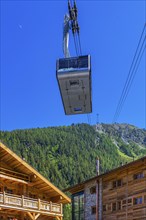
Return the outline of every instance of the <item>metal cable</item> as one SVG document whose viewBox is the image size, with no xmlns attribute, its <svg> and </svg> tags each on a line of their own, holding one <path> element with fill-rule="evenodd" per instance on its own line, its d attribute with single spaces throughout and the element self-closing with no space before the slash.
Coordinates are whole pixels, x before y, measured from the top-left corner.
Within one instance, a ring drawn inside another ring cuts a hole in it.
<svg viewBox="0 0 146 220">
<path fill-rule="evenodd" d="M 75 37 L 75 34 L 73 34 L 74 41 L 76 53 L 77 57 L 78 56 L 78 52 L 77 45 Z"/>
<path fill-rule="evenodd" d="M 117 113 L 114 118 L 114 120 L 115 122 L 118 118 L 120 114 L 126 99 L 129 93 L 129 91 L 132 85 L 133 81 L 135 77 L 135 75 L 138 69 L 141 59 L 145 49 L 145 48 L 146 47 L 142 48 L 145 40 L 146 38 L 144 38 L 143 45 L 142 43 L 141 49 L 138 56 L 136 60 L 136 62 L 134 66 L 134 68 L 132 72 L 128 81 L 128 83 L 124 92 L 124 95 L 123 95 L 120 103 L 118 107 L 118 109 L 116 113 Z M 141 52 L 142 50 L 142 54 Z M 138 66 L 137 64 L 138 62 Z"/>
<path fill-rule="evenodd" d="M 80 51 L 80 55 L 82 56 L 82 51 L 80 38 L 80 34 L 78 32 L 78 38 Z"/>
<path fill-rule="evenodd" d="M 129 83 L 131 86 L 131 79 L 133 78 L 134 70 L 136 66 L 136 63 L 137 63 L 141 53 L 142 49 L 145 39 L 144 37 L 144 39 L 141 47 L 139 53 L 138 52 L 140 45 L 141 41 L 142 40 L 146 25 L 146 24 L 145 24 L 143 29 L 141 35 L 136 51 L 134 57 L 129 71 L 128 76 L 125 83 L 124 88 L 123 88 L 121 96 L 119 101 L 117 107 L 113 120 L 113 122 L 115 122 L 119 116 L 120 113 L 124 103 L 127 97 L 127 92 L 129 89 Z M 134 64 L 134 69 L 133 70 L 133 66 Z M 138 57 L 137 54 L 137 52 L 138 53 Z M 136 57 L 136 55 L 137 56 L 137 60 Z M 134 61 L 135 62 L 135 66 L 134 63 Z M 132 70 L 132 74 L 131 72 Z M 135 60 L 136 58 L 136 61 Z"/>
<path fill-rule="evenodd" d="M 139 60 L 138 63 L 138 64 L 135 71 L 133 76 L 132 77 L 130 84 L 127 91 L 126 92 L 123 102 L 123 104 L 120 109 L 119 112 L 118 116 L 117 114 L 117 118 L 118 118 L 122 110 L 124 104 L 129 93 L 131 87 L 134 79 L 139 67 L 142 57 L 146 48 L 146 47 L 144 47 Z"/>
</svg>

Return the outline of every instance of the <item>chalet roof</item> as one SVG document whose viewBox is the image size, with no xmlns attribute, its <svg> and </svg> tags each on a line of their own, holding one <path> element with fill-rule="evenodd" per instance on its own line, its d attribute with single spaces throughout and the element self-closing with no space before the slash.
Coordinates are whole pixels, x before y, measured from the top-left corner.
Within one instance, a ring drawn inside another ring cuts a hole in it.
<svg viewBox="0 0 146 220">
<path fill-rule="evenodd" d="M 22 159 L 7 147 L 1 142 L 0 143 L 0 160 L 1 164 L 3 161 L 5 164 L 9 164 L 12 169 L 16 171 L 16 173 L 19 172 L 19 173 L 28 177 L 28 181 L 23 180 L 23 182 L 27 184 L 29 182 L 31 186 L 37 188 L 41 191 L 49 194 L 49 197 L 54 198 L 60 198 L 60 202 L 65 204 L 66 203 L 70 203 L 71 201 L 69 197 L 67 196 L 60 190 L 56 187 L 49 181 L 44 177 L 37 171 L 32 167 L 25 161 Z M 56 177 L 57 179 L 57 176 Z"/>
<path fill-rule="evenodd" d="M 130 169 L 135 166 L 138 166 L 139 163 L 143 163 L 144 162 L 146 167 L 146 156 L 143 157 L 136 160 L 125 164 L 121 166 L 109 171 L 104 173 L 97 176 L 95 176 L 83 182 L 77 184 L 64 190 L 64 192 L 70 192 L 72 194 L 79 192 L 84 190 L 85 185 L 90 182 L 95 181 L 97 180 L 97 182 L 100 178 L 105 179 L 109 178 L 108 179 L 114 178 L 113 177 L 114 175 L 123 172 L 127 169 Z"/>
</svg>

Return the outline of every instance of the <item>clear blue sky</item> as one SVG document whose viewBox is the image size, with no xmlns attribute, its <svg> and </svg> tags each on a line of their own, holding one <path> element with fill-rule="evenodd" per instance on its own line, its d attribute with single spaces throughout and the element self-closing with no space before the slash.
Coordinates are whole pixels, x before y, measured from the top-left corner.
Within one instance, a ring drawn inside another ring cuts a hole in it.
<svg viewBox="0 0 146 220">
<path fill-rule="evenodd" d="M 64 15 L 67 11 L 67 1 L 49 1 L 9 1 L 3 0 L 1 3 L 1 130 L 8 130 L 65 125 L 69 125 L 73 123 L 88 123 L 87 115 L 65 116 L 62 103 L 56 78 L 56 59 L 63 57 L 62 46 L 62 28 Z M 79 23 L 81 31 L 80 34 L 83 54 L 91 54 L 92 62 L 92 69 L 93 111 L 90 116 L 92 125 L 96 123 L 96 114 L 99 113 L 99 121 L 105 123 L 111 123 L 132 61 L 145 20 L 145 0 L 135 1 L 130 0 L 120 1 L 77 0 L 77 4 L 79 12 Z M 145 85 L 145 57 L 143 57 L 131 89 L 119 118 L 118 123 L 129 123 L 137 126 L 141 128 L 145 128 Z M 72 40 L 70 45 L 71 55 L 75 56 L 74 46 Z"/>
</svg>

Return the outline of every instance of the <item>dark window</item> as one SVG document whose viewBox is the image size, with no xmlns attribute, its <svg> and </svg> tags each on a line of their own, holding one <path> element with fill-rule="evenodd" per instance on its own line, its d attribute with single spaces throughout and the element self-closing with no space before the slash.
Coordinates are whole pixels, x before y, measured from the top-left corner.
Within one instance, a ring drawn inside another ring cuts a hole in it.
<svg viewBox="0 0 146 220">
<path fill-rule="evenodd" d="M 81 107 L 78 107 L 74 108 L 74 111 L 77 112 L 81 112 L 82 110 L 82 108 Z"/>
<path fill-rule="evenodd" d="M 103 205 L 103 211 L 107 211 L 107 205 Z"/>
<path fill-rule="evenodd" d="M 91 212 L 92 214 L 96 214 L 96 206 L 92 206 L 91 208 Z"/>
<path fill-rule="evenodd" d="M 142 204 L 142 197 L 137 197 L 139 198 L 134 198 L 134 203 L 133 201 L 134 205 L 138 204 Z"/>
<path fill-rule="evenodd" d="M 37 198 L 35 194 L 29 193 L 29 197 L 34 199 Z"/>
<path fill-rule="evenodd" d="M 128 203 L 132 203 L 132 199 L 128 199 Z"/>
<path fill-rule="evenodd" d="M 119 180 L 113 181 L 113 188 L 119 187 L 122 186 L 122 180 L 120 178 Z"/>
<path fill-rule="evenodd" d="M 116 203 L 113 203 L 112 206 L 112 211 L 116 211 Z"/>
<path fill-rule="evenodd" d="M 13 194 L 13 190 L 6 187 L 4 189 L 6 193 L 11 194 Z"/>
<path fill-rule="evenodd" d="M 79 192 L 79 193 L 72 195 L 72 219 L 75 220 L 83 220 L 84 218 L 84 192 Z"/>
<path fill-rule="evenodd" d="M 138 174 L 134 174 L 133 178 L 135 179 L 139 179 L 144 178 L 144 173 L 136 173 Z"/>
<path fill-rule="evenodd" d="M 90 192 L 91 194 L 95 194 L 96 192 L 96 186 L 94 186 L 90 188 Z"/>
<path fill-rule="evenodd" d="M 146 203 L 146 194 L 144 197 L 144 203 Z"/>
<path fill-rule="evenodd" d="M 70 81 L 70 86 L 74 86 L 73 87 L 75 86 L 79 86 L 79 80 L 70 80 L 69 83 Z"/>
<path fill-rule="evenodd" d="M 120 210 L 121 210 L 121 201 L 118 201 L 117 205 L 117 209 Z"/>
<path fill-rule="evenodd" d="M 108 183 L 103 183 L 103 189 L 106 189 L 108 187 Z"/>
<path fill-rule="evenodd" d="M 110 205 L 109 203 L 108 208 L 107 210 L 110 211 L 112 210 L 111 203 Z"/>
<path fill-rule="evenodd" d="M 113 181 L 113 188 L 116 188 L 116 181 Z"/>
<path fill-rule="evenodd" d="M 118 187 L 122 186 L 122 180 L 120 179 L 118 180 L 117 181 L 117 185 Z"/>
<path fill-rule="evenodd" d="M 126 204 L 126 200 L 123 200 L 122 203 L 124 206 Z"/>
</svg>

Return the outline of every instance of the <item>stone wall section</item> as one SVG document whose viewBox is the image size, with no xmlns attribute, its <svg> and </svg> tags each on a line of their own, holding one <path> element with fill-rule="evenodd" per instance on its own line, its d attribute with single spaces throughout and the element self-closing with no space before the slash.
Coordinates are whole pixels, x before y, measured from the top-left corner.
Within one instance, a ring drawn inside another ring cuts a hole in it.
<svg viewBox="0 0 146 220">
<path fill-rule="evenodd" d="M 95 180 L 93 181 L 88 182 L 90 183 L 86 183 L 84 193 L 85 204 L 84 208 L 85 208 L 84 216 L 85 214 L 84 219 L 87 220 L 96 220 L 96 213 L 94 214 L 92 214 L 92 207 L 96 206 L 96 193 L 92 194 L 90 192 L 90 188 L 96 186 L 96 182 Z"/>
<path fill-rule="evenodd" d="M 103 191 L 102 186 L 102 178 L 100 178 L 99 181 L 99 201 L 98 199 L 99 203 L 98 212 L 99 220 L 102 220 L 102 205 L 103 207 L 102 202 L 102 192 L 103 194 L 102 189 Z"/>
</svg>

